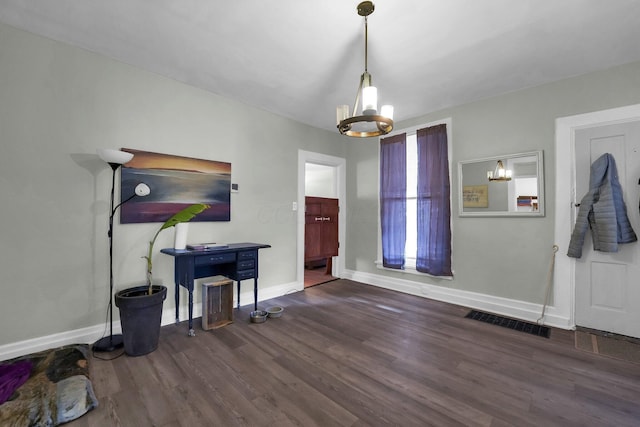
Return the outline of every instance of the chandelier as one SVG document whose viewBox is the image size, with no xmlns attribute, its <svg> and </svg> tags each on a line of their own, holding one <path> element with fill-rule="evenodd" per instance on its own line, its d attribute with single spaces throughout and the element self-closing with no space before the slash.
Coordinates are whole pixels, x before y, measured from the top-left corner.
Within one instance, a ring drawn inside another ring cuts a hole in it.
<svg viewBox="0 0 640 427">
<path fill-rule="evenodd" d="M 337 128 L 341 134 L 353 137 L 373 137 L 389 133 L 393 128 L 393 106 L 389 105 L 382 105 L 379 115 L 377 108 L 377 88 L 372 85 L 372 78 L 367 69 L 368 55 L 367 43 L 368 41 L 368 34 L 367 17 L 376 9 L 372 1 L 364 1 L 359 4 L 357 8 L 358 14 L 364 17 L 365 39 L 365 67 L 364 72 L 361 76 L 360 81 L 353 108 L 353 113 L 350 117 L 349 105 L 339 105 L 337 108 Z M 362 98 L 362 106 L 361 115 L 356 115 L 360 98 Z"/>
</svg>

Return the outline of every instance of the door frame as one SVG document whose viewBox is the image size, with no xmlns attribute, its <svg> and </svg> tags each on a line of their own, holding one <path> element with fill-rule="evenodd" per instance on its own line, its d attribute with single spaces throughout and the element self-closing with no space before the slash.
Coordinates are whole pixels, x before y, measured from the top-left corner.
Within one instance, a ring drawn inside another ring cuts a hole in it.
<svg viewBox="0 0 640 427">
<path fill-rule="evenodd" d="M 336 192 L 339 204 L 338 225 L 338 237 L 339 241 L 338 256 L 334 258 L 332 265 L 333 270 L 332 275 L 341 278 L 345 269 L 345 260 L 346 212 L 346 160 L 342 158 L 314 152 L 298 150 L 298 189 L 297 212 L 297 272 L 296 277 L 298 290 L 303 290 L 304 286 L 305 212 L 304 208 L 305 204 L 305 167 L 306 163 L 311 163 L 334 167 L 336 170 Z"/>
<path fill-rule="evenodd" d="M 568 329 L 575 329 L 575 259 L 566 255 L 570 240 L 570 236 L 575 221 L 573 205 L 577 201 L 575 191 L 575 134 L 577 130 L 613 124 L 618 124 L 636 121 L 640 121 L 640 104 L 559 118 L 556 119 L 555 158 L 556 162 L 555 209 L 555 222 L 554 237 L 556 243 L 560 248 L 556 259 L 554 273 L 554 313 L 565 322 Z"/>
</svg>

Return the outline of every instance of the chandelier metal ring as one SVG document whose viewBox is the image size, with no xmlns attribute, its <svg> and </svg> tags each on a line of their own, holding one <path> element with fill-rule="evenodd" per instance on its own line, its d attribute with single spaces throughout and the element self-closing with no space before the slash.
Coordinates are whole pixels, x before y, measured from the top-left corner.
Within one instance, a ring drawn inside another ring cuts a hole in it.
<svg viewBox="0 0 640 427">
<path fill-rule="evenodd" d="M 353 137 L 373 137 L 389 133 L 393 128 L 393 120 L 389 118 L 378 115 L 362 115 L 358 116 L 350 117 L 341 121 L 338 127 L 341 134 Z M 376 130 L 360 131 L 352 130 L 352 125 L 356 123 L 360 123 L 363 122 L 376 122 Z"/>
</svg>

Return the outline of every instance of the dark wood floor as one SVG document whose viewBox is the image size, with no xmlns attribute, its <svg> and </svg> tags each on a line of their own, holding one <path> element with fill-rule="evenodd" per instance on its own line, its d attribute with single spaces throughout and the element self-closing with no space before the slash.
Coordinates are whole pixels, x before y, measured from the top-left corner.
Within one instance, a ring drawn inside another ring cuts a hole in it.
<svg viewBox="0 0 640 427">
<path fill-rule="evenodd" d="M 109 362 L 92 359 L 91 368 L 95 391 L 101 406 L 68 426 L 377 426 L 382 425 L 421 426 L 640 426 L 640 366 L 576 350 L 572 332 L 553 329 L 550 340 L 464 318 L 467 309 L 340 279 L 266 302 L 262 306 L 277 304 L 286 308 L 282 317 L 259 324 L 248 323 L 249 306 L 239 311 L 233 324 L 211 331 L 197 330 L 197 337 L 187 337 L 185 323 L 162 328 L 160 348 L 150 355 L 134 358 L 124 356 Z"/>
<path fill-rule="evenodd" d="M 326 272 L 326 268 L 319 268 L 315 269 L 304 269 L 304 286 L 305 288 L 325 283 L 329 281 L 336 280 L 337 278 Z"/>
</svg>

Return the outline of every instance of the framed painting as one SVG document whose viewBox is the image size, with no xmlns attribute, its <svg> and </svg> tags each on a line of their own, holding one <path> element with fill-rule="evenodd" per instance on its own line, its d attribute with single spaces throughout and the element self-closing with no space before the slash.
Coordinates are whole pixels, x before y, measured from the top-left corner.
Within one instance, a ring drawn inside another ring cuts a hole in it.
<svg viewBox="0 0 640 427">
<path fill-rule="evenodd" d="M 231 163 L 191 158 L 124 148 L 121 150 L 131 153 L 135 156 L 121 168 L 121 200 L 125 200 L 131 196 L 139 183 L 146 183 L 152 192 L 146 197 L 135 197 L 121 206 L 120 223 L 133 223 L 162 222 L 189 205 L 196 203 L 208 203 L 211 207 L 195 217 L 192 221 L 230 221 Z"/>
<path fill-rule="evenodd" d="M 473 186 L 463 186 L 463 207 L 484 208 L 488 208 L 488 185 L 477 185 Z"/>
</svg>

